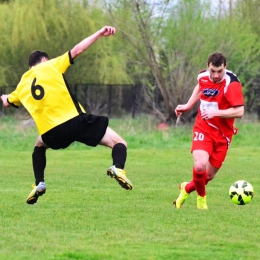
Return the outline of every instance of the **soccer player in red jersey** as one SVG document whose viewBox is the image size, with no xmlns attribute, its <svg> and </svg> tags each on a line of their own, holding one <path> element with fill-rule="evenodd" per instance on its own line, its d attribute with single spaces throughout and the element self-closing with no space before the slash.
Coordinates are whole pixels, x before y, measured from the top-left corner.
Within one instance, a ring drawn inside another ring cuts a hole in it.
<svg viewBox="0 0 260 260">
<path fill-rule="evenodd" d="M 233 136 L 238 131 L 234 127 L 234 122 L 235 118 L 241 118 L 244 113 L 244 100 L 242 90 L 242 86 L 236 75 L 226 69 L 227 64 L 225 55 L 223 53 L 215 52 L 208 57 L 207 65 L 207 69 L 200 72 L 197 77 L 198 83 L 194 89 L 191 96 L 186 104 L 180 104 L 176 107 L 175 112 L 178 117 L 184 112 L 189 110 L 200 100 L 200 104 L 193 129 L 193 137 L 191 150 L 194 162 L 192 178 L 191 182 L 184 182 L 179 185 L 180 193 L 178 197 L 173 203 L 176 208 L 180 209 L 190 193 L 196 190 L 198 195 L 197 200 L 197 209 L 208 209 L 206 198 L 206 184 L 213 179 L 223 163 Z"/>
</svg>

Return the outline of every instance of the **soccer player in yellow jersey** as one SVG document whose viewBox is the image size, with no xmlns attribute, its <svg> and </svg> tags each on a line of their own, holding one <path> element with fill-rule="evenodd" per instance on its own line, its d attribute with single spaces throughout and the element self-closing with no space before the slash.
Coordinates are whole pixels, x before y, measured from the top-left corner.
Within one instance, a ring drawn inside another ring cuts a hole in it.
<svg viewBox="0 0 260 260">
<path fill-rule="evenodd" d="M 69 66 L 74 63 L 74 59 L 86 50 L 102 36 L 110 36 L 116 33 L 115 27 L 106 26 L 105 27 L 86 38 L 76 45 L 69 51 L 58 57 L 50 60 L 46 52 L 38 51 L 34 51 L 29 57 L 29 70 L 22 77 L 15 90 L 10 95 L 5 94 L 1 96 L 4 106 L 8 107 L 12 106 L 17 108 L 22 104 L 28 111 L 34 120 L 38 128 L 39 136 L 36 141 L 32 156 L 32 160 L 35 179 L 35 184 L 27 199 L 27 204 L 33 204 L 37 202 L 39 196 L 43 195 L 46 191 L 44 179 L 44 172 L 46 165 L 46 149 L 65 149 L 72 143 L 76 141 L 83 143 L 89 146 L 103 145 L 112 148 L 112 153 L 113 165 L 107 171 L 107 175 L 116 180 L 125 190 L 132 190 L 132 184 L 127 178 L 124 169 L 127 153 L 127 145 L 126 141 L 108 126 L 108 118 L 104 116 L 99 116 L 87 113 L 71 92 L 68 84 L 65 79 L 64 74 Z"/>
</svg>

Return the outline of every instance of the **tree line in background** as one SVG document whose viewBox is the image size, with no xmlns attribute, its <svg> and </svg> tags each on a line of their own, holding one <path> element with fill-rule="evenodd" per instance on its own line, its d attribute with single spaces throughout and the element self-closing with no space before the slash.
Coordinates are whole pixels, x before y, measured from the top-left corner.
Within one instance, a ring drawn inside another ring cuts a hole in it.
<svg viewBox="0 0 260 260">
<path fill-rule="evenodd" d="M 144 92 L 146 87 L 142 85 L 132 85 L 126 84 L 122 85 L 102 84 L 70 84 L 70 88 L 72 93 L 85 109 L 89 113 L 100 115 L 108 115 L 109 117 L 120 118 L 130 114 L 133 119 L 138 114 L 151 114 L 151 107 L 150 103 L 146 101 Z M 0 101 L 0 116 L 5 115 L 11 115 L 15 113 L 16 117 L 22 119 L 27 119 L 29 116 L 28 112 L 22 107 L 16 111 L 13 109 L 6 109 Z M 159 106 L 163 99 L 158 89 L 155 89 L 154 98 L 153 102 L 158 106 Z M 0 96 L 6 93 L 10 93 L 16 87 L 0 87 Z"/>
<path fill-rule="evenodd" d="M 223 1 L 229 4 L 224 5 L 222 0 L 217 1 L 201 0 L 159 0 L 155 1 L 129 0 L 100 0 L 94 1 L 74 0 L 13 0 L 11 1 L 0 1 L 0 27 L 1 31 L 0 46 L 1 55 L 0 66 L 0 87 L 16 86 L 22 74 L 28 69 L 28 56 L 33 50 L 38 49 L 46 51 L 50 57 L 55 57 L 67 51 L 80 41 L 105 25 L 115 26 L 117 30 L 115 36 L 101 39 L 79 58 L 75 60 L 75 65 L 68 69 L 66 76 L 68 80 L 73 86 L 82 84 L 94 87 L 97 84 L 110 86 L 115 85 L 119 87 L 113 89 L 112 99 L 123 100 L 121 85 L 142 86 L 139 94 L 144 99 L 149 111 L 162 121 L 172 123 L 176 119 L 174 110 L 178 103 L 186 103 L 196 83 L 196 78 L 199 71 L 205 68 L 208 55 L 216 51 L 224 52 L 227 56 L 228 68 L 237 74 L 242 83 L 246 100 L 246 112 L 257 112 L 260 119 L 260 26 L 260 2 L 256 0 L 236 0 Z M 95 96 L 94 91 L 88 91 L 89 100 L 96 98 L 96 104 L 103 103 L 98 101 L 101 97 L 109 95 L 107 89 L 99 88 L 99 94 Z M 184 122 L 189 122 L 196 112 L 196 107 L 181 117 Z M 80 97 L 87 100 L 83 90 Z"/>
</svg>

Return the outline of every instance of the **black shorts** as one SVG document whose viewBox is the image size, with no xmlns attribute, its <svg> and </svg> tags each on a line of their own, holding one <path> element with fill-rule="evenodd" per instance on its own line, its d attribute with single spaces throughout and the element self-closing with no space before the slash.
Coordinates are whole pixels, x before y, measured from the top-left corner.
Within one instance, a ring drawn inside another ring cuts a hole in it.
<svg viewBox="0 0 260 260">
<path fill-rule="evenodd" d="M 45 133 L 41 136 L 44 143 L 49 147 L 53 149 L 64 149 L 68 147 L 72 143 L 76 141 L 83 143 L 89 146 L 97 146 L 105 134 L 108 124 L 108 117 L 102 116 L 98 116 L 90 114 L 82 114 L 78 116 L 67 121 L 62 124 L 57 126 Z"/>
</svg>

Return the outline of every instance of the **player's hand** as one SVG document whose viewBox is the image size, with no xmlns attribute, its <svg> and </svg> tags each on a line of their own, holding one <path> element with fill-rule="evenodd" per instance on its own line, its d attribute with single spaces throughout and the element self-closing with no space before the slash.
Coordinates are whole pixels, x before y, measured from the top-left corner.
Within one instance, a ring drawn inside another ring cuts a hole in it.
<svg viewBox="0 0 260 260">
<path fill-rule="evenodd" d="M 102 36 L 107 36 L 105 37 L 115 34 L 116 30 L 114 27 L 109 26 L 105 26 L 99 31 Z"/>
<path fill-rule="evenodd" d="M 183 112 L 185 112 L 189 110 L 190 108 L 186 105 L 188 104 L 183 104 L 185 105 L 178 105 L 175 110 L 175 113 L 178 118 L 182 113 Z"/>
<path fill-rule="evenodd" d="M 7 100 L 9 95 L 10 94 L 3 94 L 1 97 L 3 104 L 5 107 L 9 107 L 10 105 Z"/>
<path fill-rule="evenodd" d="M 215 117 L 215 110 L 203 110 L 202 109 L 201 114 L 202 119 L 206 120 L 211 119 L 214 117 Z"/>
<path fill-rule="evenodd" d="M 8 94 L 2 94 L 1 98 L 3 102 L 3 103 L 7 100 L 8 96 Z"/>
</svg>

